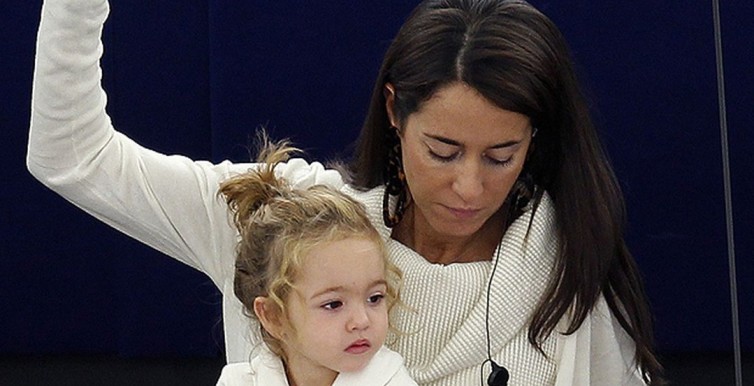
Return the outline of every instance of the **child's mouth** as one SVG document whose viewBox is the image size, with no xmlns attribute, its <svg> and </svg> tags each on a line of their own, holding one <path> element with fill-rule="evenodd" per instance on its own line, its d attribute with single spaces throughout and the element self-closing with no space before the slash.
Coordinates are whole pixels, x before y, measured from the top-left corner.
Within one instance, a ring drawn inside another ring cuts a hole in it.
<svg viewBox="0 0 754 386">
<path fill-rule="evenodd" d="M 345 351 L 351 354 L 361 354 L 368 351 L 371 347 L 371 345 L 368 340 L 364 339 L 360 339 L 352 343 Z"/>
</svg>

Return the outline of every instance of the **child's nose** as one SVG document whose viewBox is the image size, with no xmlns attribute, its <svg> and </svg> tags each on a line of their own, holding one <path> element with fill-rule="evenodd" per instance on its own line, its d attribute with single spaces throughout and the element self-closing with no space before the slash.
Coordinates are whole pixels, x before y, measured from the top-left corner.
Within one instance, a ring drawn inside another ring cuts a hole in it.
<svg viewBox="0 0 754 386">
<path fill-rule="evenodd" d="M 366 308 L 362 306 L 360 307 L 356 307 L 351 311 L 348 327 L 349 330 L 362 330 L 368 328 L 370 323 Z"/>
</svg>

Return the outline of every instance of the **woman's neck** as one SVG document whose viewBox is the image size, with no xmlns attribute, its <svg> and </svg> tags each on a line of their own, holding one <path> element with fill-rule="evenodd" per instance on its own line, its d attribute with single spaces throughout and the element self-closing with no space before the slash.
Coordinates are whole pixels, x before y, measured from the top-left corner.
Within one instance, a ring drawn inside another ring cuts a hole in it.
<svg viewBox="0 0 754 386">
<path fill-rule="evenodd" d="M 416 218 L 413 207 L 409 207 L 400 223 L 393 229 L 392 237 L 415 251 L 431 263 L 448 265 L 454 263 L 490 261 L 504 233 L 505 215 L 503 209 L 488 219 L 478 231 L 471 235 L 460 237 L 450 237 L 432 232 L 430 226 L 422 226 Z"/>
</svg>

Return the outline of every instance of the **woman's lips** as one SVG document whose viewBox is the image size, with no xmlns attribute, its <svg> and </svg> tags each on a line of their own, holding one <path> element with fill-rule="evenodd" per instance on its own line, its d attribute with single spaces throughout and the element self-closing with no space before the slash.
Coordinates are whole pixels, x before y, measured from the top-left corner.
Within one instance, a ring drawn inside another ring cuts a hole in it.
<svg viewBox="0 0 754 386">
<path fill-rule="evenodd" d="M 459 219 L 465 220 L 470 219 L 476 216 L 479 211 L 478 209 L 466 209 L 460 208 L 446 207 L 451 214 L 455 217 Z"/>
<path fill-rule="evenodd" d="M 361 354 L 367 352 L 371 347 L 371 345 L 368 340 L 364 339 L 362 339 L 352 343 L 345 351 L 351 354 Z"/>
</svg>

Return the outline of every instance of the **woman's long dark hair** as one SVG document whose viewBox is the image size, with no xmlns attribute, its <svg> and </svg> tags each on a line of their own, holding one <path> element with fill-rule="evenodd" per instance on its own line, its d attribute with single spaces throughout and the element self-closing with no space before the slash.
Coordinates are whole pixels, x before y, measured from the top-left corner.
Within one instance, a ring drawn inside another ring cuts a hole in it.
<svg viewBox="0 0 754 386">
<path fill-rule="evenodd" d="M 602 295 L 622 327 L 636 343 L 635 359 L 646 381 L 660 384 L 662 369 L 653 351 L 652 320 L 638 268 L 625 243 L 624 232 L 626 217 L 622 193 L 590 117 L 588 106 L 577 81 L 569 50 L 563 36 L 550 19 L 522 0 L 426 0 L 415 9 L 387 51 L 373 92 L 370 106 L 357 146 L 356 157 L 350 166 L 354 186 L 367 189 L 383 184 L 383 171 L 387 156 L 386 132 L 390 127 L 385 107 L 384 84 L 392 83 L 395 90 L 395 113 L 399 122 L 403 122 L 441 88 L 455 82 L 466 83 L 501 108 L 527 115 L 538 131 L 523 171 L 532 175 L 537 186 L 547 191 L 553 202 L 557 216 L 557 230 L 560 243 L 553 279 L 544 298 L 533 316 L 529 329 L 529 341 L 538 348 L 565 315 L 572 311 L 567 334 L 577 330 Z M 535 195 L 535 209 L 541 197 Z"/>
</svg>

